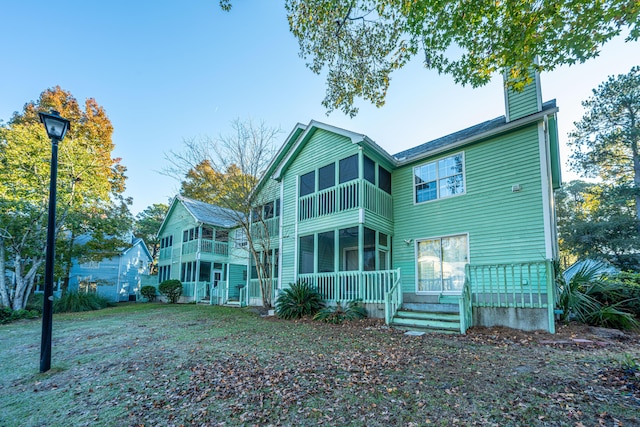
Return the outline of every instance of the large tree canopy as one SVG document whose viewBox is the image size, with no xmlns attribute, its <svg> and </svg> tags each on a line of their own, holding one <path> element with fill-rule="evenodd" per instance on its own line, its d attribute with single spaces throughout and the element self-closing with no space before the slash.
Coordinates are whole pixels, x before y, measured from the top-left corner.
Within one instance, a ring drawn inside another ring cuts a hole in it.
<svg viewBox="0 0 640 427">
<path fill-rule="evenodd" d="M 22 112 L 16 112 L 7 124 L 0 127 L 0 305 L 10 306 L 16 309 L 23 308 L 32 289 L 39 269 L 43 265 L 46 248 L 46 233 L 51 144 L 38 117 L 38 112 L 54 109 L 71 121 L 71 127 L 63 141 L 59 143 L 56 232 L 63 242 L 57 248 L 57 269 L 59 275 L 64 275 L 63 263 L 68 268 L 76 236 L 89 233 L 93 238 L 94 249 L 104 254 L 113 253 L 116 246 L 122 246 L 122 241 L 112 238 L 130 226 L 130 216 L 126 201 L 122 196 L 125 186 L 125 169 L 118 160 L 110 157 L 114 147 L 111 137 L 113 128 L 103 108 L 93 99 L 86 99 L 83 110 L 71 93 L 57 87 L 44 91 L 36 102 L 27 102 Z M 13 273 L 11 280 L 6 280 L 5 268 Z"/>
<path fill-rule="evenodd" d="M 144 211 L 139 213 L 136 217 L 134 232 L 135 236 L 143 239 L 148 249 L 152 256 L 153 260 L 150 273 L 153 274 L 156 272 L 157 264 L 157 259 L 160 248 L 160 240 L 157 235 L 168 210 L 168 205 L 159 203 L 147 207 Z"/>
<path fill-rule="evenodd" d="M 619 192 L 625 193 L 634 206 L 636 219 L 640 223 L 640 65 L 625 75 L 611 76 L 603 83 L 593 90 L 593 96 L 582 103 L 586 111 L 581 120 L 575 123 L 575 129 L 570 135 L 569 146 L 574 149 L 571 156 L 572 168 L 585 176 L 601 178 L 605 183 L 617 187 Z"/>
<path fill-rule="evenodd" d="M 587 257 L 605 259 L 624 270 L 639 270 L 638 259 L 638 248 L 640 248 L 640 235 L 637 230 L 634 208 L 624 188 L 581 181 L 571 181 L 555 193 L 558 220 L 559 244 L 562 257 L 567 266 L 578 259 Z"/>
<path fill-rule="evenodd" d="M 530 68 L 549 71 L 560 65 L 578 63 L 597 56 L 602 45 L 623 31 L 629 30 L 627 40 L 637 40 L 639 36 L 640 3 L 636 0 L 528 0 L 506 1 L 426 0 L 285 0 L 291 30 L 299 42 L 301 56 L 308 61 L 309 68 L 316 73 L 326 72 L 327 90 L 323 105 L 329 110 L 339 109 L 352 116 L 357 113 L 355 98 L 363 98 L 378 106 L 383 106 L 393 71 L 403 67 L 414 57 L 420 58 L 426 68 L 451 75 L 457 83 L 476 87 L 488 83 L 493 73 L 511 69 L 511 83 L 517 88 L 527 82 Z M 220 0 L 223 10 L 231 9 L 232 0 Z"/>
</svg>

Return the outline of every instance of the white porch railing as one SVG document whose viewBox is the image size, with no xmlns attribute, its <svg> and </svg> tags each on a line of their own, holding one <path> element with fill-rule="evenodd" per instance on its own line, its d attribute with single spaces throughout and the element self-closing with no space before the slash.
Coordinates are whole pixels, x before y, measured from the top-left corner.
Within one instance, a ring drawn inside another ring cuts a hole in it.
<svg viewBox="0 0 640 427">
<path fill-rule="evenodd" d="M 385 298 L 385 322 L 387 325 L 390 324 L 393 318 L 397 312 L 401 307 L 403 302 L 403 295 L 401 285 L 400 275 L 398 273 L 397 280 L 393 285 L 391 289 L 386 293 Z"/>
<path fill-rule="evenodd" d="M 392 219 L 392 196 L 371 183 L 367 181 L 353 180 L 319 192 L 301 197 L 299 200 L 299 220 L 302 221 L 315 218 L 332 215 L 336 213 L 362 207 L 370 211 L 378 214 L 387 219 Z"/>
<path fill-rule="evenodd" d="M 247 295 L 247 303 L 251 303 L 251 299 L 259 299 L 259 303 L 262 304 L 262 291 L 260 287 L 259 279 L 249 279 L 249 287 Z M 270 282 L 271 296 L 272 304 L 275 304 L 276 291 L 278 280 L 276 277 L 271 279 L 262 279 L 269 282 Z"/>
<path fill-rule="evenodd" d="M 325 300 L 330 301 L 359 301 L 363 303 L 384 303 L 386 294 L 400 278 L 400 269 L 395 270 L 367 271 L 350 271 L 310 274 L 302 274 L 298 276 L 301 281 L 308 283 L 315 287 Z"/>
</svg>

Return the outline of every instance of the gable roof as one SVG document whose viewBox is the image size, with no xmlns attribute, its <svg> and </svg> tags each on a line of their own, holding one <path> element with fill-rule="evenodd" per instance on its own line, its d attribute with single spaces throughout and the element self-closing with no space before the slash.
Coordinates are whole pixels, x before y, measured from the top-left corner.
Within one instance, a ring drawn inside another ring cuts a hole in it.
<svg viewBox="0 0 640 427">
<path fill-rule="evenodd" d="M 201 222 L 210 225 L 226 228 L 231 228 L 236 226 L 238 222 L 237 219 L 245 216 L 240 212 L 225 208 L 182 196 L 178 195 L 176 198 L 182 202 L 184 206 L 191 214 L 197 222 Z"/>
<path fill-rule="evenodd" d="M 185 197 L 181 195 L 177 195 L 173 200 L 158 231 L 158 236 L 162 233 L 167 221 L 171 216 L 175 208 L 178 203 L 182 204 L 187 211 L 193 218 L 195 222 L 211 225 L 215 227 L 226 228 L 234 228 L 238 223 L 238 219 L 244 218 L 244 214 L 240 212 Z"/>
<path fill-rule="evenodd" d="M 118 257 L 123 256 L 128 252 L 134 248 L 135 246 L 140 245 L 150 261 L 153 259 L 148 249 L 146 244 L 142 238 L 131 238 L 131 244 L 121 248 L 118 248 L 118 254 L 114 255 L 114 257 Z M 83 234 L 76 237 L 74 244 L 80 246 L 87 244 L 92 238 L 90 234 Z"/>
<path fill-rule="evenodd" d="M 288 167 L 306 143 L 318 129 L 322 129 L 349 138 L 352 143 L 366 145 L 386 159 L 395 167 L 401 166 L 444 151 L 472 143 L 540 121 L 545 117 L 557 113 L 556 99 L 543 103 L 542 110 L 519 119 L 508 122 L 505 116 L 501 116 L 422 144 L 410 149 L 391 155 L 366 135 L 361 134 L 313 120 L 306 126 L 298 123 L 291 132 L 267 169 L 260 179 L 255 191 L 259 191 L 268 179 L 280 180 Z"/>
<path fill-rule="evenodd" d="M 313 120 L 304 128 L 302 132 L 295 133 L 295 140 L 286 140 L 284 146 L 286 151 L 280 156 L 280 160 L 276 164 L 277 168 L 273 172 L 273 178 L 277 180 L 281 177 L 301 149 L 317 130 L 324 130 L 350 139 L 353 144 L 365 144 L 385 158 L 392 164 L 396 164 L 392 156 L 366 135 L 354 132 L 318 121 Z M 297 128 L 299 129 L 301 125 L 298 123 Z"/>
<path fill-rule="evenodd" d="M 413 148 L 398 153 L 393 156 L 399 164 L 403 164 L 447 150 L 458 146 L 467 144 L 510 130 L 526 125 L 539 120 L 544 116 L 557 112 L 556 99 L 544 103 L 541 111 L 536 113 L 508 123 L 505 116 L 501 116 L 453 133 L 422 144 Z"/>
<path fill-rule="evenodd" d="M 134 238 L 130 247 L 122 251 L 121 255 L 124 255 L 135 247 L 139 245 L 143 250 L 143 251 L 147 256 L 150 263 L 153 259 L 148 249 L 146 244 L 142 238 Z"/>
</svg>

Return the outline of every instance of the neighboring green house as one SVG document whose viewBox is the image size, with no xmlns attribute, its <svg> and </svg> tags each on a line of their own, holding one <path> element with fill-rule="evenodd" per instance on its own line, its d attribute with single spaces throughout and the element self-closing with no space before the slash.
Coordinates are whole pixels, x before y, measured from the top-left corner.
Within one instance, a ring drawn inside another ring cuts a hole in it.
<svg viewBox="0 0 640 427">
<path fill-rule="evenodd" d="M 247 266 L 247 239 L 240 229 L 233 229 L 243 215 L 237 212 L 177 195 L 172 202 L 158 233 L 161 243 L 158 264 L 158 283 L 170 279 L 178 279 L 183 283 L 182 302 L 202 302 L 221 304 L 240 304 L 240 300 L 246 300 Z"/>
<path fill-rule="evenodd" d="M 522 92 L 505 91 L 506 115 L 426 143 L 391 156 L 367 136 L 314 121 L 295 126 L 258 185 L 259 205 L 255 215 L 270 222 L 269 240 L 262 251 L 275 292 L 299 280 L 313 284 L 329 302 L 362 300 L 371 316 L 385 317 L 388 323 L 406 327 L 418 326 L 465 332 L 470 325 L 503 325 L 523 329 L 544 329 L 554 332 L 554 275 L 552 260 L 558 257 L 553 192 L 561 183 L 555 101 L 542 103 L 538 74 Z M 254 266 L 249 282 L 248 302 L 255 303 L 260 297 Z"/>
</svg>

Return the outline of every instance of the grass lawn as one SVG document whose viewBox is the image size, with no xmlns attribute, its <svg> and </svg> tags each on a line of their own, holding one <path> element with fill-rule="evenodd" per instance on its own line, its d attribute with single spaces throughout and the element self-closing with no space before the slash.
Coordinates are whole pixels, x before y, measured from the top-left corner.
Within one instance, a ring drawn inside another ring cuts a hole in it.
<svg viewBox="0 0 640 427">
<path fill-rule="evenodd" d="M 616 338 L 594 338 L 589 328 L 559 327 L 559 334 L 525 333 L 501 328 L 473 329 L 465 336 L 432 334 L 411 337 L 371 319 L 337 326 L 304 320 L 296 322 L 262 317 L 251 310 L 209 306 L 128 303 L 96 312 L 54 315 L 52 370 L 39 374 L 41 320 L 22 321 L 0 327 L 0 426 L 233 426 L 237 425 L 354 426 L 493 425 L 498 426 L 640 426 L 640 345 L 637 334 Z M 571 338 L 588 338 L 595 342 L 580 342 Z"/>
</svg>

